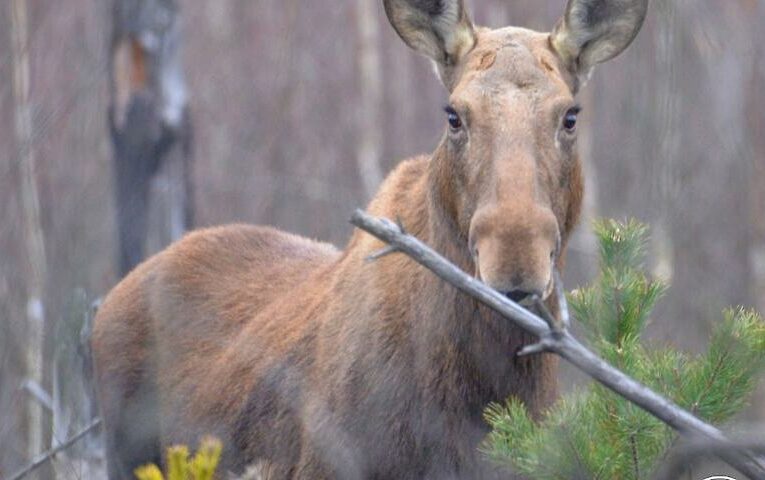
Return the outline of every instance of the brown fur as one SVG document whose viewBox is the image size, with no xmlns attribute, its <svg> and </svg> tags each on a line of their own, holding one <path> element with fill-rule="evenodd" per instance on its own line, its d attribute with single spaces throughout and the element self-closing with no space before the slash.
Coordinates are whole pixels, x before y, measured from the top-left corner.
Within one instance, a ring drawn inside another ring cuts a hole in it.
<svg viewBox="0 0 765 480">
<path fill-rule="evenodd" d="M 92 341 L 112 479 L 128 478 L 135 465 L 155 459 L 162 447 L 179 442 L 195 444 L 200 435 L 213 433 L 225 442 L 223 469 L 239 472 L 254 463 L 266 464 L 270 479 L 370 478 L 483 478 L 492 474 L 475 451 L 487 428 L 481 417 L 486 404 L 516 395 L 536 414 L 555 398 L 556 357 L 545 355 L 517 358 L 514 352 L 534 340 L 511 323 L 460 293 L 405 256 L 392 255 L 370 264 L 363 259 L 384 246 L 367 234 L 356 231 L 342 254 L 332 247 L 267 228 L 235 225 L 194 232 L 140 266 L 111 291 L 98 313 Z M 449 68 L 450 101 L 465 122 L 465 132 L 448 131 L 433 155 L 404 161 L 386 180 L 367 209 L 374 215 L 400 219 L 408 230 L 467 271 L 472 271 L 500 290 L 523 288 L 549 296 L 553 263 L 561 264 L 566 242 L 578 216 L 582 198 L 582 175 L 572 136 L 561 137 L 560 118 L 572 104 L 577 79 L 552 48 L 548 35 L 515 28 L 493 30 L 465 28 L 466 14 L 460 9 L 460 28 L 473 32 L 475 45 Z"/>
</svg>

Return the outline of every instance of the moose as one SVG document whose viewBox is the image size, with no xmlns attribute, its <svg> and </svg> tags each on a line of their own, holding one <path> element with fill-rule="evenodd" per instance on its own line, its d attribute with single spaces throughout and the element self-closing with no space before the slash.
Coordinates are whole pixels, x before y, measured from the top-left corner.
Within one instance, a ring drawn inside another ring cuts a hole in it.
<svg viewBox="0 0 765 480">
<path fill-rule="evenodd" d="M 127 479 L 140 464 L 160 461 L 163 448 L 176 443 L 195 444 L 200 436 L 211 433 L 223 441 L 222 471 L 238 474 L 255 465 L 267 479 L 474 479 L 501 477 L 477 449 L 488 430 L 481 414 L 488 403 L 514 396 L 539 416 L 556 396 L 557 358 L 548 354 L 518 357 L 516 351 L 536 340 L 494 312 L 445 283 L 404 255 L 388 255 L 372 263 L 364 259 L 385 246 L 366 232 L 355 231 L 344 250 L 267 227 L 232 225 L 195 231 L 141 264 L 110 292 L 96 315 L 92 341 L 98 394 L 105 433 L 109 479 Z M 634 40 L 646 15 L 648 0 L 569 0 L 563 16 L 549 34 L 509 26 L 495 30 L 474 26 L 462 0 L 383 0 L 391 26 L 409 47 L 432 60 L 449 95 L 444 136 L 432 154 L 403 161 L 389 175 L 367 207 L 372 215 L 399 219 L 408 231 L 493 288 L 520 303 L 535 296 L 556 312 L 554 271 L 563 267 L 567 242 L 580 214 L 584 181 L 576 148 L 578 106 L 575 97 L 595 66 L 618 55 Z"/>
</svg>

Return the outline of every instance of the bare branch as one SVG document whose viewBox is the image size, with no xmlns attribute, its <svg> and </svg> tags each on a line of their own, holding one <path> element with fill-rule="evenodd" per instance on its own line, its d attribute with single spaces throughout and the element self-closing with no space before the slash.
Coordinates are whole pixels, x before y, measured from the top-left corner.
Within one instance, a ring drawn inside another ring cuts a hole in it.
<svg viewBox="0 0 765 480">
<path fill-rule="evenodd" d="M 388 246 L 376 252 L 371 254 L 364 260 L 369 262 L 374 261 L 394 253 L 401 252 L 398 248 L 392 246 Z"/>
<path fill-rule="evenodd" d="M 555 333 L 559 333 L 567 327 L 559 321 L 550 311 L 542 299 L 534 294 L 533 303 L 542 319 L 544 319 L 551 331 Z M 562 290 L 562 286 L 556 287 Z"/>
<path fill-rule="evenodd" d="M 517 354 L 517 356 L 521 357 L 530 355 L 540 353 L 551 351 L 551 338 L 550 340 L 551 335 L 548 335 L 541 338 L 539 342 L 527 346 L 521 349 Z"/>
<path fill-rule="evenodd" d="M 89 424 L 72 437 L 58 446 L 43 453 L 38 456 L 27 466 L 10 477 L 8 480 L 19 480 L 24 477 L 50 460 L 58 453 L 68 448 L 96 428 L 101 424 L 101 418 L 96 418 Z"/>
<path fill-rule="evenodd" d="M 565 290 L 560 273 L 556 267 L 553 271 L 554 280 L 556 287 L 555 291 L 557 298 L 560 311 L 559 314 L 561 322 L 564 328 L 568 328 L 570 325 L 570 318 L 567 300 L 565 294 Z"/>
<path fill-rule="evenodd" d="M 402 228 L 389 220 L 376 218 L 356 209 L 351 219 L 351 223 L 404 253 L 462 292 L 485 304 L 525 330 L 540 337 L 540 342 L 521 351 L 525 354 L 541 351 L 548 351 L 556 353 L 606 387 L 645 410 L 690 439 L 704 439 L 722 446 L 733 446 L 732 442 L 725 437 L 721 431 L 626 375 L 594 354 L 569 333 L 565 326 L 558 332 L 552 330 L 546 321 L 461 270 L 415 237 L 402 232 Z M 714 453 L 745 475 L 753 479 L 765 479 L 765 461 L 750 450 L 742 450 L 734 448 L 723 448 Z"/>
<path fill-rule="evenodd" d="M 39 383 L 32 379 L 28 379 L 22 382 L 21 388 L 29 393 L 38 403 L 46 408 L 50 413 L 53 409 L 53 402 L 50 395 Z"/>
</svg>

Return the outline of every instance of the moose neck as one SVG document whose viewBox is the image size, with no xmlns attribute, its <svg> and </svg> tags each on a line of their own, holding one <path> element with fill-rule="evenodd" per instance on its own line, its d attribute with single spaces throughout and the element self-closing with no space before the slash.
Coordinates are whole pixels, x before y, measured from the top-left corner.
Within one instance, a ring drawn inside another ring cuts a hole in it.
<svg viewBox="0 0 765 480">
<path fill-rule="evenodd" d="M 428 242 L 451 261 L 467 272 L 475 272 L 475 265 L 468 248 L 467 230 L 465 226 L 460 225 L 457 194 L 454 190 L 454 173 L 443 141 L 432 155 L 427 166 L 427 181 L 426 198 L 422 200 L 427 207 L 428 228 L 427 233 Z"/>
<path fill-rule="evenodd" d="M 516 351 L 524 345 L 534 341 L 533 337 L 493 311 L 464 294 L 429 272 L 423 270 L 419 280 L 422 289 L 412 288 L 410 294 L 419 297 L 413 301 L 425 302 L 422 318 L 418 318 L 414 326 L 417 340 L 425 348 L 417 349 L 428 357 L 417 363 L 424 367 L 421 373 L 428 384 L 441 388 L 444 401 L 452 408 L 465 408 L 474 415 L 480 415 L 487 402 L 502 400 L 511 394 L 518 396 L 536 409 L 554 397 L 555 360 L 547 355 L 521 359 L 515 356 Z M 458 201 L 453 190 L 454 173 L 442 143 L 428 162 L 426 188 L 410 190 L 407 194 L 412 205 L 425 205 L 418 212 L 427 216 L 426 222 L 411 220 L 423 227 L 419 234 L 432 247 L 466 272 L 475 272 L 475 265 L 469 252 L 466 228 L 460 222 L 457 210 Z"/>
</svg>

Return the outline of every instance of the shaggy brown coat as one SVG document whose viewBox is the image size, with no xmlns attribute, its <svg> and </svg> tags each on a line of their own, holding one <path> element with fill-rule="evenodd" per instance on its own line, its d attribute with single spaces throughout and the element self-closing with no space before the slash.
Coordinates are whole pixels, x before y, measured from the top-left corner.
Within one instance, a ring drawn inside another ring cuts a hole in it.
<svg viewBox="0 0 765 480">
<path fill-rule="evenodd" d="M 475 449 L 488 430 L 481 416 L 487 403 L 517 396 L 537 414 L 556 397 L 556 358 L 545 354 L 518 359 L 516 351 L 534 339 L 509 322 L 454 289 L 403 255 L 391 255 L 369 264 L 363 259 L 384 246 L 366 233 L 355 231 L 343 253 L 334 247 L 264 227 L 236 225 L 197 231 L 142 264 L 111 291 L 97 314 L 92 342 L 96 363 L 98 392 L 106 434 L 110 479 L 128 478 L 134 466 L 156 459 L 162 448 L 175 443 L 195 444 L 201 434 L 214 434 L 225 442 L 223 469 L 237 472 L 259 462 L 269 478 L 325 479 L 485 478 L 492 470 L 482 463 Z M 583 188 L 580 162 L 575 152 L 575 132 L 563 127 L 575 108 L 573 95 L 593 64 L 628 46 L 645 13 L 632 11 L 646 1 L 615 1 L 611 17 L 592 16 L 584 26 L 577 10 L 599 2 L 573 0 L 553 36 L 516 28 L 474 29 L 459 1 L 389 0 L 385 7 L 397 31 L 409 45 L 433 58 L 450 93 L 450 125 L 434 155 L 407 160 L 392 171 L 367 209 L 373 215 L 400 219 L 408 231 L 500 291 L 534 293 L 553 299 L 552 267 L 561 267 L 566 243 L 579 215 Z M 625 14 L 635 17 L 632 29 L 620 36 L 603 28 L 603 22 L 625 21 Z M 574 42 L 596 27 L 601 30 L 577 48 Z M 612 48 L 597 56 L 601 36 Z"/>
</svg>

